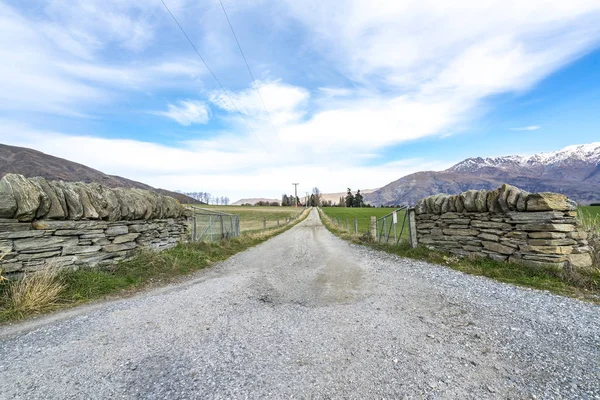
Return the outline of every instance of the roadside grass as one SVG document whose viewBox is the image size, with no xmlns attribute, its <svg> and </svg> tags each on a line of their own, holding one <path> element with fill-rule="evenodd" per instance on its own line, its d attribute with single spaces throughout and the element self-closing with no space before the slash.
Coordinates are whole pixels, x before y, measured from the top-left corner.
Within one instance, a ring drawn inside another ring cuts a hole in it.
<svg viewBox="0 0 600 400">
<path fill-rule="evenodd" d="M 382 217 L 393 212 L 397 208 L 388 208 L 390 207 L 382 208 L 358 208 L 336 207 L 322 207 L 321 210 L 332 220 L 339 218 L 342 227 L 346 227 L 346 219 L 348 219 L 348 224 L 351 231 L 354 231 L 354 218 L 356 218 L 358 223 L 358 233 L 368 233 L 370 229 L 370 217 L 375 216 L 378 218 Z M 404 217 L 405 210 L 398 212 L 398 219 L 400 223 Z"/>
<path fill-rule="evenodd" d="M 253 206 L 223 206 L 203 205 L 201 206 L 193 206 L 236 215 L 240 215 L 240 228 L 241 232 L 246 232 L 263 230 L 265 221 L 268 229 L 277 227 L 279 222 L 279 226 L 283 226 L 289 218 L 293 219 L 306 209 L 299 207 Z"/>
<path fill-rule="evenodd" d="M 487 258 L 458 257 L 451 254 L 429 249 L 423 245 L 413 249 L 408 242 L 402 241 L 398 246 L 374 243 L 367 234 L 353 234 L 339 228 L 320 209 L 320 216 L 327 229 L 342 239 L 402 257 L 425 261 L 444 266 L 469 274 L 488 277 L 498 281 L 540 290 L 546 290 L 553 293 L 576 298 L 600 304 L 600 268 L 597 263 L 593 268 L 575 270 L 551 266 L 541 267 L 531 267 L 514 263 L 497 261 Z"/>
<path fill-rule="evenodd" d="M 83 268 L 75 270 L 61 270 L 51 267 L 29 274 L 18 280 L 7 280 L 0 278 L 0 323 L 4 323 L 109 297 L 125 297 L 143 290 L 176 282 L 197 271 L 208 267 L 233 255 L 263 242 L 289 229 L 306 218 L 309 212 L 305 211 L 300 217 L 288 225 L 255 233 L 246 233 L 239 237 L 214 243 L 201 242 L 182 244 L 163 252 L 141 251 L 135 257 L 112 266 L 100 269 Z"/>
</svg>

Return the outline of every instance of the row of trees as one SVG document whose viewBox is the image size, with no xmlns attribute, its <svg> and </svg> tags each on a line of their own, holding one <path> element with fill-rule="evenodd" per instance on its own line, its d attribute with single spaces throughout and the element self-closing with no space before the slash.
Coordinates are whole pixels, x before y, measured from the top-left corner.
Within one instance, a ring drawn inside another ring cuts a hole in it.
<svg viewBox="0 0 600 400">
<path fill-rule="evenodd" d="M 363 195 L 360 192 L 360 188 L 353 196 L 352 191 L 349 187 L 345 198 L 343 198 L 344 201 L 343 204 L 345 204 L 345 207 L 355 207 L 357 208 L 366 206 Z M 340 202 L 341 205 L 342 203 L 342 199 L 341 197 Z"/>
<path fill-rule="evenodd" d="M 281 206 L 292 206 L 297 205 L 295 204 L 301 205 L 300 199 L 296 196 L 283 194 L 282 197 Z"/>
<path fill-rule="evenodd" d="M 229 205 L 230 201 L 229 197 L 223 196 L 212 196 L 211 193 L 205 192 L 188 192 L 186 193 L 182 193 L 206 204 L 225 205 Z"/>
</svg>

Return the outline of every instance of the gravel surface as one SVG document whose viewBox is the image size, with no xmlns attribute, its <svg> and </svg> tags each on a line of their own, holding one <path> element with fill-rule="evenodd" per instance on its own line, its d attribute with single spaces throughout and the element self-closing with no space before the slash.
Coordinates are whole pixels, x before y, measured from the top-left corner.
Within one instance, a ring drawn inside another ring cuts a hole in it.
<svg viewBox="0 0 600 400">
<path fill-rule="evenodd" d="M 0 398 L 46 399 L 167 398 L 354 398 L 483 399 L 487 398 L 600 399 L 600 307 L 539 291 L 519 288 L 418 261 L 407 260 L 346 243 L 327 232 L 314 210 L 308 219 L 287 232 L 195 276 L 190 282 L 126 299 L 79 309 L 31 322 L 0 328 Z"/>
</svg>

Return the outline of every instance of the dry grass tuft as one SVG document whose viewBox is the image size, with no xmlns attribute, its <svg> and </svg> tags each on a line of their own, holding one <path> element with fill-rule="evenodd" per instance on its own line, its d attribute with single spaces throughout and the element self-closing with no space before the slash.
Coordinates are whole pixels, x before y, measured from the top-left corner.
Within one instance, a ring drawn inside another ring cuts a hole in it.
<svg viewBox="0 0 600 400">
<path fill-rule="evenodd" d="M 17 315 L 41 312 L 55 305 L 59 297 L 60 293 L 64 290 L 65 286 L 55 262 L 49 261 L 43 269 L 26 275 L 20 279 L 6 283 L 7 287 L 4 291 L 6 308 L 10 312 Z"/>
</svg>

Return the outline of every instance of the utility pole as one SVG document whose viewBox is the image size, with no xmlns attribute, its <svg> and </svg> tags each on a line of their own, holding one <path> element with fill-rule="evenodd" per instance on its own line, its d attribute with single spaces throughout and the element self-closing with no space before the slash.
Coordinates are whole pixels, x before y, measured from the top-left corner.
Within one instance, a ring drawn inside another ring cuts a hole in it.
<svg viewBox="0 0 600 400">
<path fill-rule="evenodd" d="M 297 189 L 297 185 L 298 187 L 299 183 L 292 183 L 295 187 L 295 197 L 294 201 L 295 203 L 295 207 L 299 206 L 298 205 Z"/>
</svg>

